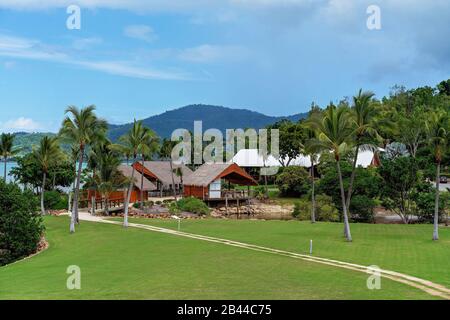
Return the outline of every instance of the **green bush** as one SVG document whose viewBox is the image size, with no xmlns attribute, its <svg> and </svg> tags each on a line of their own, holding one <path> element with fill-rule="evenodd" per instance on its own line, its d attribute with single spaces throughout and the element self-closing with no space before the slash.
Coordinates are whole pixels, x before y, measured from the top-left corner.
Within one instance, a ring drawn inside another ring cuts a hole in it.
<svg viewBox="0 0 450 320">
<path fill-rule="evenodd" d="M 417 206 L 417 212 L 419 217 L 419 221 L 432 223 L 434 221 L 435 201 L 435 192 L 420 192 L 415 195 L 415 202 Z M 439 206 L 439 217 L 441 221 L 445 219 L 445 213 L 446 215 L 445 209 L 447 200 L 443 193 L 440 197 Z"/>
<path fill-rule="evenodd" d="M 46 209 L 49 210 L 63 210 L 68 208 L 68 196 L 64 195 L 57 191 L 46 191 L 44 195 L 44 204 Z"/>
<path fill-rule="evenodd" d="M 280 195 L 286 197 L 298 197 L 307 194 L 310 188 L 310 178 L 308 173 L 303 167 L 295 166 L 291 166 L 283 169 L 282 173 L 278 174 L 276 179 L 276 183 L 280 191 Z"/>
<path fill-rule="evenodd" d="M 40 240 L 44 232 L 44 228 L 41 215 L 37 211 L 37 200 L 30 191 L 22 191 L 16 184 L 6 184 L 0 180 L 0 266 L 7 264 L 36 252 Z"/>
<path fill-rule="evenodd" d="M 337 209 L 333 203 L 332 198 L 326 195 L 316 195 L 316 221 L 323 221 L 334 222 L 339 220 L 339 214 Z M 305 221 L 311 220 L 312 202 L 305 198 L 304 198 L 294 203 L 294 209 L 292 215 L 300 220 Z"/>
<path fill-rule="evenodd" d="M 352 216 L 352 220 L 359 222 L 374 222 L 374 209 L 376 205 L 375 200 L 372 199 L 364 195 L 356 195 L 352 197 L 350 205 L 350 212 Z"/>
<path fill-rule="evenodd" d="M 187 198 L 183 198 L 176 202 L 171 202 L 169 205 L 169 211 L 174 214 L 182 212 L 188 212 L 197 214 L 202 215 L 207 215 L 211 212 L 210 211 L 209 207 L 201 200 L 193 197 L 189 197 Z"/>
</svg>

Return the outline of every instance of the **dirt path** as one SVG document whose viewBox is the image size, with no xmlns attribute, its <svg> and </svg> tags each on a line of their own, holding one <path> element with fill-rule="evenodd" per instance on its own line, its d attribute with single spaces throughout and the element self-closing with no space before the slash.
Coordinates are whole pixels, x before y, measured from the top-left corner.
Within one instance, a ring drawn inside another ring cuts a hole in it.
<svg viewBox="0 0 450 320">
<path fill-rule="evenodd" d="M 351 270 L 366 273 L 372 273 L 370 267 L 336 260 L 323 258 L 281 250 L 255 245 L 235 241 L 213 237 L 183 232 L 164 228 L 141 224 L 130 223 L 129 226 L 146 230 L 194 239 L 227 245 L 244 249 L 262 252 L 279 255 L 311 262 L 319 263 L 327 265 Z M 450 289 L 442 285 L 416 277 L 401 273 L 384 269 L 380 269 L 380 275 L 385 278 L 414 287 L 431 295 L 445 299 L 450 300 Z M 88 221 L 105 223 L 117 225 L 121 225 L 121 222 L 106 220 L 99 217 L 93 217 L 88 214 L 80 214 L 80 219 Z"/>
</svg>

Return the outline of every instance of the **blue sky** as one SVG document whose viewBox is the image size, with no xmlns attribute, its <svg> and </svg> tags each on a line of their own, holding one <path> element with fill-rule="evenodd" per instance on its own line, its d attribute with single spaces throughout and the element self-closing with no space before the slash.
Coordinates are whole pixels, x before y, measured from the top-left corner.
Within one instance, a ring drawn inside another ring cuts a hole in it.
<svg viewBox="0 0 450 320">
<path fill-rule="evenodd" d="M 202 103 L 247 108 L 271 115 L 286 115 L 307 111 L 312 101 L 322 105 L 354 94 L 361 88 L 374 91 L 379 98 L 387 94 L 394 83 L 412 87 L 435 84 L 450 77 L 450 2 L 446 0 L 423 1 L 419 0 L 182 0 L 89 0 L 0 0 L 0 131 L 57 131 L 66 106 L 96 104 L 99 114 L 112 123 L 125 123 L 135 118 L 143 118 L 189 104 Z M 70 30 L 66 27 L 67 7 L 75 3 L 81 7 L 81 30 Z M 381 11 L 381 30 L 369 30 L 366 25 L 368 5 L 377 4 Z"/>
</svg>

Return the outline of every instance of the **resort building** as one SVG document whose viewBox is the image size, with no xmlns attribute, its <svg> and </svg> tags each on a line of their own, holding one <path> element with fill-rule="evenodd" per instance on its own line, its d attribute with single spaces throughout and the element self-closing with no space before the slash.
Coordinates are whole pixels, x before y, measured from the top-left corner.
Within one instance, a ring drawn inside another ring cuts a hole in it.
<svg viewBox="0 0 450 320">
<path fill-rule="evenodd" d="M 247 172 L 236 164 L 232 163 L 224 163 L 216 164 L 205 164 L 200 167 L 193 173 L 187 177 L 184 182 L 184 191 L 183 195 L 187 197 L 192 196 L 209 202 L 213 201 L 244 200 L 248 200 L 250 196 L 249 191 L 250 186 L 254 186 L 258 184 Z M 247 190 L 243 189 L 235 190 L 231 190 L 231 184 L 241 186 L 248 186 Z"/>
<path fill-rule="evenodd" d="M 174 191 L 179 195 L 183 194 L 183 188 L 184 180 L 194 172 L 186 166 L 172 163 L 171 165 L 170 161 L 145 161 L 144 163 L 140 162 L 134 162 L 133 167 L 155 186 L 155 189 L 149 192 L 149 197 L 158 197 L 173 196 Z"/>
</svg>

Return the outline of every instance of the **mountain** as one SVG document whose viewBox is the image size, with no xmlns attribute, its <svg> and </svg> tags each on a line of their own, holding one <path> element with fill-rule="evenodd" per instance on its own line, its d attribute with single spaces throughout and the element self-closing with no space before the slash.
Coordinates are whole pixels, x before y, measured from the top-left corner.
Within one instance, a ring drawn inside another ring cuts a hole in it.
<svg viewBox="0 0 450 320">
<path fill-rule="evenodd" d="M 26 154 L 32 151 L 33 146 L 38 146 L 40 142 L 40 141 L 44 136 L 48 136 L 52 137 L 56 135 L 53 133 L 35 133 L 17 132 L 19 133 L 15 133 L 14 145 L 15 147 L 20 149 L 19 156 Z"/>
<path fill-rule="evenodd" d="M 308 113 L 302 113 L 290 116 L 282 117 L 267 116 L 261 113 L 244 109 L 233 109 L 220 106 L 206 105 L 189 105 L 181 108 L 165 112 L 159 115 L 153 116 L 142 120 L 144 124 L 154 130 L 160 137 L 169 138 L 174 130 L 180 128 L 187 129 L 193 131 L 193 122 L 199 120 L 203 121 L 203 131 L 211 128 L 215 128 L 220 130 L 224 133 L 226 129 L 251 128 L 258 129 L 263 128 L 280 120 L 287 119 L 295 122 L 306 117 Z M 110 125 L 109 136 L 112 140 L 116 140 L 128 131 L 132 125 L 131 123 L 122 125 Z"/>
</svg>

